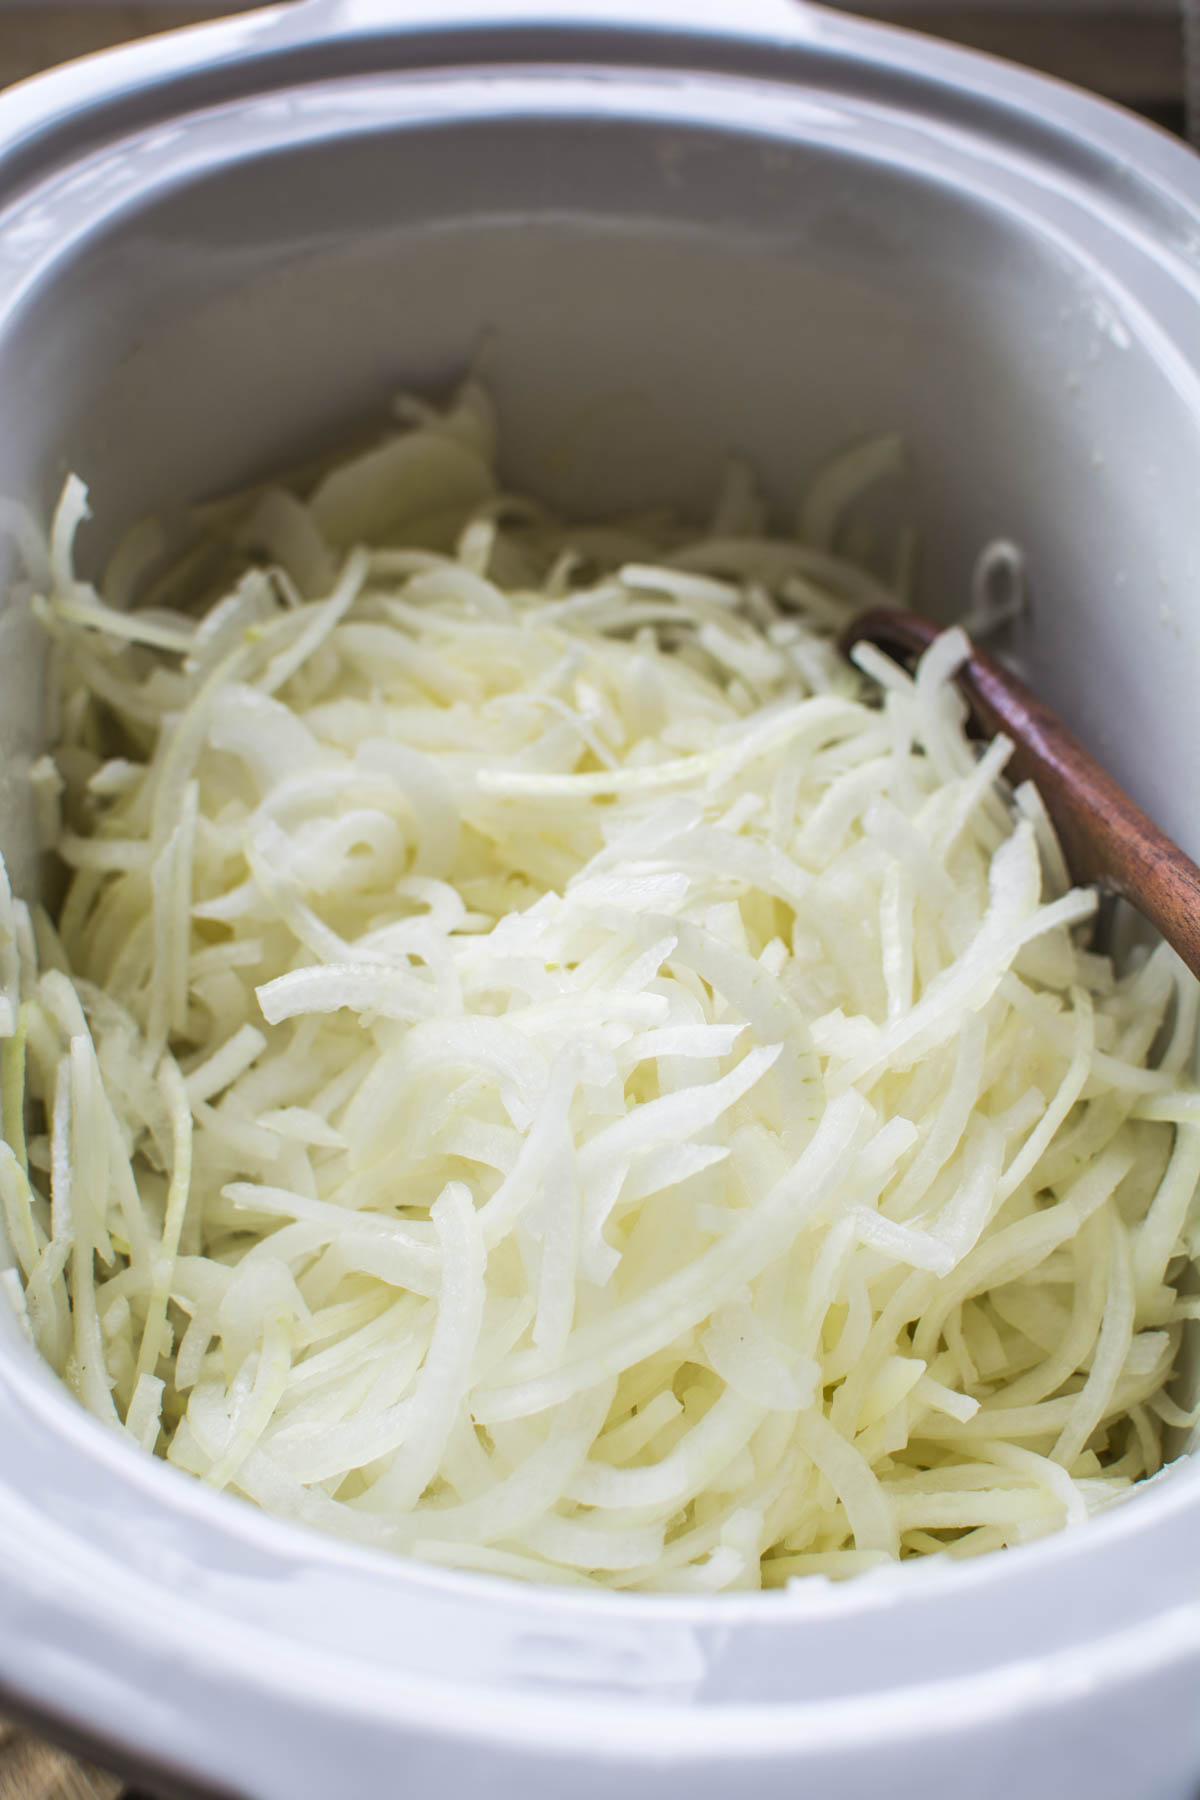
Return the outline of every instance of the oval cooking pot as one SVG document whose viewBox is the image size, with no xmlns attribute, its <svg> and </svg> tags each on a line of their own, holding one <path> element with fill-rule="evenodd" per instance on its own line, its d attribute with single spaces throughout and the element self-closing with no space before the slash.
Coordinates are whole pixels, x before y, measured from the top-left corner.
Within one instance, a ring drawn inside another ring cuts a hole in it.
<svg viewBox="0 0 1200 1800">
<path fill-rule="evenodd" d="M 1153 129 L 1062 86 L 931 41 L 783 0 L 562 2 L 310 0 L 141 43 L 58 71 L 0 96 L 0 493 L 46 507 L 68 465 L 89 480 L 96 515 L 87 555 L 144 509 L 215 491 L 321 442 L 405 384 L 444 389 L 486 332 L 512 478 L 581 510 L 703 495 L 724 447 L 751 451 L 781 504 L 814 459 L 855 432 L 897 426 L 911 444 L 926 611 L 960 612 L 978 545 L 999 533 L 1020 539 L 1035 603 L 1012 645 L 1033 682 L 1174 838 L 1200 856 L 1200 538 L 1200 162 Z M 87 1417 L 32 1355 L 0 1302 L 0 1684 L 6 1704 L 102 1751 L 164 1790 L 303 1800 L 335 1794 L 705 1797 L 1023 1795 L 1025 1800 L 1194 1800 L 1200 1776 L 1200 1465 L 1186 1457 L 1088 1527 L 969 1564 L 908 1564 L 847 1583 L 705 1599 L 540 1590 L 370 1555 L 265 1518 L 127 1447 Z M 26 892 L 38 876 L 25 771 L 44 743 L 39 643 L 15 614 L 0 614 L 0 844 Z"/>
</svg>

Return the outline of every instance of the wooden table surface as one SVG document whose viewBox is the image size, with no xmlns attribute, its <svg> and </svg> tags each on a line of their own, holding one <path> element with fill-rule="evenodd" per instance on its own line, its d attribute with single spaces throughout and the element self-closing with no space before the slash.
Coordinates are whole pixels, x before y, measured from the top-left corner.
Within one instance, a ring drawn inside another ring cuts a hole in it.
<svg viewBox="0 0 1200 1800">
<path fill-rule="evenodd" d="M 1057 12 L 1052 2 L 1036 14 L 1002 4 L 955 9 L 916 0 L 902 11 L 887 7 L 890 18 L 1037 67 L 1133 106 L 1176 130 L 1182 125 L 1182 48 L 1179 26 L 1166 15 L 1138 16 L 1131 5 L 1084 19 L 1077 13 Z M 222 14 L 252 10 L 259 0 L 226 0 L 225 4 L 184 3 L 59 4 L 57 0 L 37 0 L 9 10 L 0 0 L 0 87 L 57 63 L 130 39 Z M 45 1742 L 0 1721 L 0 1800 L 137 1800 L 117 1778 L 73 1760 Z"/>
<path fill-rule="evenodd" d="M 225 14 L 249 10 L 262 0 L 226 0 L 225 5 L 196 3 L 168 4 L 158 0 L 126 0 L 122 3 L 59 4 L 57 0 L 26 0 L 10 8 L 0 0 L 0 87 L 56 64 L 138 37 Z"/>
</svg>

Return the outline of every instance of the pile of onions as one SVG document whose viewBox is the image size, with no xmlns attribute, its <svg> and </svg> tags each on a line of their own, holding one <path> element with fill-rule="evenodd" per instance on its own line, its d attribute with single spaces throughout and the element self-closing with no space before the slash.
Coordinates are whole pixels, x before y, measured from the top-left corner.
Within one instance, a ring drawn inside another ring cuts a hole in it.
<svg viewBox="0 0 1200 1800">
<path fill-rule="evenodd" d="M 1196 986 L 1162 947 L 1120 973 L 1086 946 L 1095 896 L 1071 889 L 1036 793 L 1002 784 L 1008 744 L 970 745 L 952 679 L 967 640 L 948 631 L 910 675 L 866 649 L 852 670 L 833 648 L 837 625 L 890 590 L 834 552 L 846 504 L 894 459 L 888 442 L 831 466 L 803 505 L 804 542 L 767 536 L 752 480 L 735 465 L 704 536 L 658 519 L 575 529 L 497 488 L 489 402 L 470 384 L 444 413 L 409 405 L 403 428 L 315 477 L 205 510 L 193 542 L 164 567 L 153 530 L 134 533 L 98 588 L 77 577 L 73 546 L 87 495 L 71 481 L 46 546 L 30 545 L 35 605 L 53 636 L 61 734 L 34 777 L 44 828 L 72 876 L 57 925 L 4 892 L 0 920 L 0 1202 L 18 1269 L 7 1285 L 34 1342 L 94 1414 L 184 1470 L 294 1521 L 443 1563 L 540 1579 L 704 1592 L 854 1572 L 899 1555 L 982 1552 L 1080 1520 L 1161 1465 L 1163 1428 L 1190 1422 L 1167 1393 L 1190 1300 L 1178 1293 L 1200 1165 L 1200 1104 L 1186 1074 L 1198 1014 Z"/>
</svg>

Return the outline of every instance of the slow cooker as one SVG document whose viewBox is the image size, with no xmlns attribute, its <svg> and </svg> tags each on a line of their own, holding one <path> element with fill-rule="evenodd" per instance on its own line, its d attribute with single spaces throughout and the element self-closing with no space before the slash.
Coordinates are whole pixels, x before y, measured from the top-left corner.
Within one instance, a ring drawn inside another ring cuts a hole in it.
<svg viewBox="0 0 1200 1800">
<path fill-rule="evenodd" d="M 485 341 L 514 481 L 584 513 L 700 495 L 727 448 L 752 454 L 780 503 L 821 453 L 861 431 L 898 428 L 910 446 L 922 543 L 920 604 L 944 617 L 961 611 L 976 550 L 995 535 L 1021 543 L 1033 602 L 1012 645 L 1035 683 L 1183 847 L 1200 856 L 1200 161 L 1150 127 L 1044 78 L 796 1 L 306 0 L 114 51 L 27 83 L 0 98 L 0 495 L 45 511 L 68 467 L 90 483 L 96 519 L 82 549 L 93 560 L 130 519 L 270 470 L 380 410 L 398 386 L 443 393 Z M 773 1796 L 1193 1800 L 1200 1787 L 1200 1464 L 1187 1454 L 1089 1526 L 971 1563 L 910 1563 L 837 1585 L 815 1578 L 778 1593 L 700 1598 L 542 1590 L 380 1557 L 279 1524 L 140 1454 L 88 1418 L 33 1355 L 0 1299 L 0 1694 L 9 1708 L 170 1792 L 302 1800 L 311 1795 Z M 12 610 L 0 615 L 0 843 L 19 888 L 40 880 L 27 775 L 45 740 L 41 643 Z"/>
</svg>

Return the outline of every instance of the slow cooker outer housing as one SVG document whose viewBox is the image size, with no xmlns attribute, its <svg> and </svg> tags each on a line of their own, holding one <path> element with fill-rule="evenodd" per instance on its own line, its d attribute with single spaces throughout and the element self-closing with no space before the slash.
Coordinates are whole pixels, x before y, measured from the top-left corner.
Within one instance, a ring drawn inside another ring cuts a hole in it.
<svg viewBox="0 0 1200 1800">
<path fill-rule="evenodd" d="M 802 469 L 847 433 L 896 424 L 912 442 L 926 540 L 923 603 L 954 612 L 980 541 L 1007 530 L 1028 550 L 1036 607 L 1012 647 L 1039 682 L 1194 854 L 1200 851 L 1200 737 L 1193 720 L 1200 652 L 1200 163 L 1114 109 L 1002 65 L 785 1 L 561 10 L 455 2 L 424 14 L 366 0 L 310 0 L 92 58 L 0 97 L 0 492 L 46 507 L 69 465 L 90 481 L 98 519 L 89 554 L 139 512 L 265 470 L 373 408 L 399 383 L 445 385 L 487 328 L 513 477 L 593 511 L 649 495 L 697 502 L 728 445 L 755 453 L 781 506 Z M 0 1683 L 7 1703 L 138 1765 L 162 1787 L 290 1800 L 333 1793 L 720 1796 L 1003 1794 L 1193 1800 L 1200 1780 L 1200 1468 L 1187 1459 L 1085 1529 L 969 1565 L 904 1567 L 846 1585 L 700 1599 L 539 1590 L 374 1557 L 269 1520 L 143 1457 L 88 1419 L 33 1356 L 0 1310 Z M 0 615 L 0 841 L 20 887 L 37 878 L 25 772 L 45 740 L 38 639 L 14 610 Z"/>
</svg>

